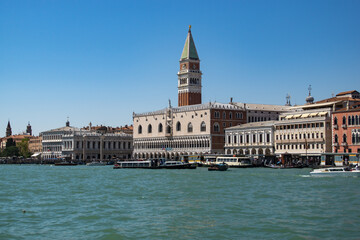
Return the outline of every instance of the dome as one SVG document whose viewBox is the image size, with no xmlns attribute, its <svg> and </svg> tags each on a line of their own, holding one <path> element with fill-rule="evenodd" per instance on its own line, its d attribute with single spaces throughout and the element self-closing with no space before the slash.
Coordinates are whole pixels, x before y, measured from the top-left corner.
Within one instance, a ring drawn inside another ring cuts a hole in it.
<svg viewBox="0 0 360 240">
<path fill-rule="evenodd" d="M 313 103 L 314 102 L 314 98 L 313 97 L 309 95 L 306 99 L 306 102 L 309 103 Z"/>
</svg>

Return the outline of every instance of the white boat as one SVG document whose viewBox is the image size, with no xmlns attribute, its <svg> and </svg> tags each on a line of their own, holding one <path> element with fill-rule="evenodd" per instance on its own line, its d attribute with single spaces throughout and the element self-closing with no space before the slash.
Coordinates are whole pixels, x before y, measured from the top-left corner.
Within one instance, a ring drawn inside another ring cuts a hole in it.
<svg viewBox="0 0 360 240">
<path fill-rule="evenodd" d="M 162 164 L 158 166 L 160 167 L 157 168 L 168 169 L 196 169 L 197 165 L 194 163 L 187 163 L 179 161 L 166 161 Z"/>
<path fill-rule="evenodd" d="M 232 157 L 224 156 L 220 156 L 216 158 L 216 164 L 220 164 L 224 163 L 228 165 L 229 167 L 234 168 L 248 168 L 253 167 L 253 164 L 251 163 L 251 159 L 247 157 Z"/>
<path fill-rule="evenodd" d="M 334 167 L 330 168 L 315 169 L 309 174 L 312 176 L 360 176 L 360 170 L 356 168 L 350 169 L 352 168 L 344 167 Z"/>
<path fill-rule="evenodd" d="M 103 162 L 102 161 L 98 162 L 96 162 L 98 161 L 94 161 L 86 164 L 88 166 L 104 166 L 107 164 Z"/>
</svg>

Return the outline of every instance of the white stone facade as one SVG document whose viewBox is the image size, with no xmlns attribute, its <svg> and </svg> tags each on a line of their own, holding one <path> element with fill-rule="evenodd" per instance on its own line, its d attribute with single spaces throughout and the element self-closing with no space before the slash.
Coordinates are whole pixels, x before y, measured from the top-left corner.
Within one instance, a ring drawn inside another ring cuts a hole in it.
<svg viewBox="0 0 360 240">
<path fill-rule="evenodd" d="M 47 131 L 41 133 L 42 137 L 42 144 L 43 148 L 42 159 L 54 159 L 66 157 L 75 160 L 102 160 L 115 158 L 122 159 L 127 159 L 131 158 L 133 148 L 132 143 L 132 135 L 121 133 L 101 133 L 89 131 L 68 126 L 65 127 Z"/>
<path fill-rule="evenodd" d="M 274 154 L 274 121 L 267 121 L 265 122 L 249 123 L 238 126 L 227 128 L 225 131 L 226 138 L 225 149 L 225 154 L 240 155 L 245 155 L 257 158 L 267 155 L 268 156 Z"/>
</svg>

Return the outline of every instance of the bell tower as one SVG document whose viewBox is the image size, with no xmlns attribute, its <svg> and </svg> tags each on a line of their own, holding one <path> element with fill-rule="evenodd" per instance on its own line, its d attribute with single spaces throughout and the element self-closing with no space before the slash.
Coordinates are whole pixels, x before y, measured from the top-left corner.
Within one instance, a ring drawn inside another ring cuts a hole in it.
<svg viewBox="0 0 360 240">
<path fill-rule="evenodd" d="M 183 50 L 180 60 L 180 69 L 178 73 L 178 106 L 185 106 L 190 105 L 201 104 L 202 101 L 201 96 L 201 77 L 202 73 L 200 70 L 200 60 L 198 56 L 194 41 L 191 32 L 191 26 L 190 24 L 189 29 Z"/>
<path fill-rule="evenodd" d="M 6 137 L 8 137 L 12 135 L 12 131 L 10 123 L 10 122 L 9 120 L 7 125 L 6 132 Z"/>
</svg>

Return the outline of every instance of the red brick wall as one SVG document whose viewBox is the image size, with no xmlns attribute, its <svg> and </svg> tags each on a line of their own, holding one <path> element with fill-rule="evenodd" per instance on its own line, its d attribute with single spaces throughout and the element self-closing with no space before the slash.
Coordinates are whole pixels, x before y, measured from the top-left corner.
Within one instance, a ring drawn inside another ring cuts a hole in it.
<svg viewBox="0 0 360 240">
<path fill-rule="evenodd" d="M 186 92 L 188 93 L 179 93 L 178 96 L 178 106 L 184 106 L 197 104 L 201 104 L 201 93 L 192 93 Z"/>
<path fill-rule="evenodd" d="M 360 114 L 360 109 L 359 111 L 355 111 L 343 112 L 333 113 L 332 120 L 332 125 L 333 129 L 332 134 L 332 143 L 334 143 L 335 139 L 335 134 L 337 134 L 338 138 L 338 142 L 339 146 L 337 147 L 333 147 L 333 152 L 335 153 L 337 149 L 338 154 L 339 153 L 345 153 L 343 152 L 349 153 L 349 148 L 352 154 L 353 153 L 357 153 L 360 149 L 360 145 L 358 144 L 353 144 L 352 141 L 352 130 L 355 129 L 360 129 L 360 125 L 349 125 L 348 120 L 348 116 L 353 116 L 357 115 L 359 118 Z M 342 146 L 343 140 L 343 135 L 346 134 L 347 138 L 347 146 Z M 337 120 L 337 126 L 334 125 L 334 120 L 336 116 Z M 346 119 L 345 124 L 343 124 L 343 117 L 344 115 Z"/>
</svg>

